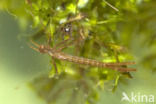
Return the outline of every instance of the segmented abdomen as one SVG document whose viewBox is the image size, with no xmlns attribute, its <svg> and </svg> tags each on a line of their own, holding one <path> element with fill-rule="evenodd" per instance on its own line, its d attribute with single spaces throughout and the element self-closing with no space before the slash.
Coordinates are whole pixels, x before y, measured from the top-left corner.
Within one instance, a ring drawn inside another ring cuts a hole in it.
<svg viewBox="0 0 156 104">
<path fill-rule="evenodd" d="M 91 66 L 100 67 L 107 68 L 111 68 L 116 70 L 125 71 L 135 71 L 135 69 L 129 68 L 125 68 L 121 66 L 125 65 L 136 64 L 133 62 L 129 62 L 115 63 L 107 63 L 101 62 L 91 59 L 83 58 L 79 57 L 66 54 L 62 53 L 58 52 L 60 53 L 55 53 L 55 55 L 53 55 L 54 58 L 67 61 L 79 64 L 82 64 Z"/>
</svg>

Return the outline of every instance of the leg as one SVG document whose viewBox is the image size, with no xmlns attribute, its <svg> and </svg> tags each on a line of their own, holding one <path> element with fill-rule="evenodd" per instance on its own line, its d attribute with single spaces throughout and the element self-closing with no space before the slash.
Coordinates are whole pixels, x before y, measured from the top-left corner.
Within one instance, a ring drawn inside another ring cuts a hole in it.
<svg viewBox="0 0 156 104">
<path fill-rule="evenodd" d="M 56 74 L 58 74 L 58 70 L 55 62 L 55 60 L 52 56 L 52 63 L 54 66 Z"/>
<path fill-rule="evenodd" d="M 48 39 L 49 38 L 47 43 L 50 47 L 52 44 L 52 40 L 50 35 L 49 33 Z"/>
<path fill-rule="evenodd" d="M 63 43 L 63 46 L 56 50 L 60 51 L 64 49 L 65 48 L 66 48 L 74 43 L 74 40 L 71 40 L 68 44 L 67 41 L 64 45 Z"/>
<path fill-rule="evenodd" d="M 85 35 L 83 27 L 81 26 L 79 30 L 80 39 L 83 40 L 85 39 L 85 36 L 84 33 Z"/>
<path fill-rule="evenodd" d="M 59 47 L 63 44 L 67 43 L 68 40 L 63 40 L 63 41 L 55 45 L 53 48 L 56 49 L 56 47 Z"/>
</svg>

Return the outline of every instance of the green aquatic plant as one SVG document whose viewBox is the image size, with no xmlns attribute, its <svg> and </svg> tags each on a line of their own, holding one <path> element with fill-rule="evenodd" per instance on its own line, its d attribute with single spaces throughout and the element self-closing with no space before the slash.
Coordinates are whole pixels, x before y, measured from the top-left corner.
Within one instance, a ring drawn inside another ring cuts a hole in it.
<svg viewBox="0 0 156 104">
<path fill-rule="evenodd" d="M 5 9 L 15 16 L 19 17 L 19 24 L 25 27 L 29 25 L 30 21 L 32 22 L 32 27 L 37 32 L 29 38 L 34 41 L 37 41 L 42 38 L 46 44 L 47 44 L 51 47 L 61 48 L 62 46 L 61 52 L 67 53 L 73 56 L 82 57 L 88 59 L 93 59 L 97 61 L 101 61 L 106 63 L 113 62 L 113 63 L 132 62 L 136 61 L 138 64 L 143 63 L 142 65 L 145 67 L 150 67 L 154 71 L 156 67 L 152 63 L 156 55 L 154 54 L 155 46 L 155 27 L 154 23 L 156 20 L 155 18 L 156 14 L 151 11 L 156 9 L 154 5 L 155 1 L 149 0 L 106 0 L 40 0 L 1 0 L 0 3 L 1 9 Z M 43 76 L 34 80 L 31 85 L 37 93 L 49 103 L 65 103 L 70 104 L 74 103 L 94 104 L 98 100 L 99 96 L 98 94 L 100 90 L 106 90 L 110 89 L 113 91 L 115 91 L 119 83 L 125 82 L 129 78 L 133 78 L 130 72 L 123 72 L 112 70 L 109 68 L 101 68 L 70 63 L 56 59 L 51 59 L 50 64 L 51 62 L 52 67 L 51 71 L 45 76 Z M 144 54 L 138 58 L 137 55 L 142 53 L 148 46 L 150 53 Z M 136 49 L 143 45 L 143 47 L 141 52 Z M 61 46 L 57 47 L 60 42 L 64 42 Z M 127 68 L 127 65 L 122 65 L 123 68 Z M 151 22 L 147 21 L 149 18 Z M 149 60 L 148 62 L 145 60 Z M 135 66 L 131 66 L 137 68 Z M 151 39 L 149 38 L 154 37 Z"/>
</svg>

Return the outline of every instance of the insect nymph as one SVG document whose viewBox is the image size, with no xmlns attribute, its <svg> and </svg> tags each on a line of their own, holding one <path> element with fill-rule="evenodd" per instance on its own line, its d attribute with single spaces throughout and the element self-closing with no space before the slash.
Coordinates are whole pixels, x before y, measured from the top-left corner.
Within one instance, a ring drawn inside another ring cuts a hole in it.
<svg viewBox="0 0 156 104">
<path fill-rule="evenodd" d="M 123 67 L 125 65 L 132 65 L 136 63 L 134 62 L 128 62 L 112 63 L 106 63 L 97 61 L 92 59 L 84 58 L 76 56 L 74 56 L 67 54 L 64 53 L 59 50 L 54 49 L 56 48 L 51 48 L 51 47 L 47 45 L 48 46 L 44 45 L 40 45 L 34 42 L 33 43 L 36 47 L 36 48 L 31 46 L 31 48 L 32 48 L 37 51 L 41 53 L 46 53 L 48 54 L 53 58 L 66 61 L 71 62 L 78 64 L 86 65 L 91 66 L 105 68 L 109 68 L 115 70 L 117 70 L 121 72 L 125 72 L 136 71 L 136 69 Z"/>
</svg>

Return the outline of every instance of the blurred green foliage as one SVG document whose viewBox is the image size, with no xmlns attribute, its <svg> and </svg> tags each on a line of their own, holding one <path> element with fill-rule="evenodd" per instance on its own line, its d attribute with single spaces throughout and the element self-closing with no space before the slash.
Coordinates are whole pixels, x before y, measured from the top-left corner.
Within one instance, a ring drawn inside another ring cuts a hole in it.
<svg viewBox="0 0 156 104">
<path fill-rule="evenodd" d="M 155 7 L 156 1 L 152 0 L 111 0 L 107 1 L 103 0 L 24 0 L 0 0 L 0 9 L 4 9 L 9 10 L 9 12 L 21 18 L 28 22 L 32 20 L 33 24 L 33 28 L 37 28 L 36 34 L 32 38 L 36 41 L 39 37 L 46 36 L 45 42 L 50 37 L 52 37 L 52 46 L 58 43 L 64 39 L 71 37 L 78 40 L 74 44 L 63 51 L 67 53 L 78 56 L 95 59 L 100 61 L 107 62 L 115 62 L 136 61 L 138 66 L 155 71 L 156 69 L 156 30 L 156 5 Z M 108 69 L 100 69 L 92 67 L 77 65 L 71 63 L 55 60 L 59 71 L 58 75 L 55 74 L 54 66 L 52 64 L 52 68 L 49 73 L 49 77 L 47 76 L 42 77 L 38 78 L 32 82 L 32 87 L 37 91 L 39 95 L 43 98 L 49 103 L 62 103 L 72 104 L 73 102 L 79 104 L 95 104 L 99 97 L 98 93 L 100 90 L 108 88 L 108 87 L 114 91 L 117 87 L 118 83 L 127 80 L 126 78 L 132 78 L 131 73 L 122 73 Z M 64 34 L 61 28 L 67 26 L 65 25 L 69 23 L 71 25 L 72 29 L 71 33 Z M 73 19 L 78 19 L 71 22 L 68 22 Z"/>
</svg>

